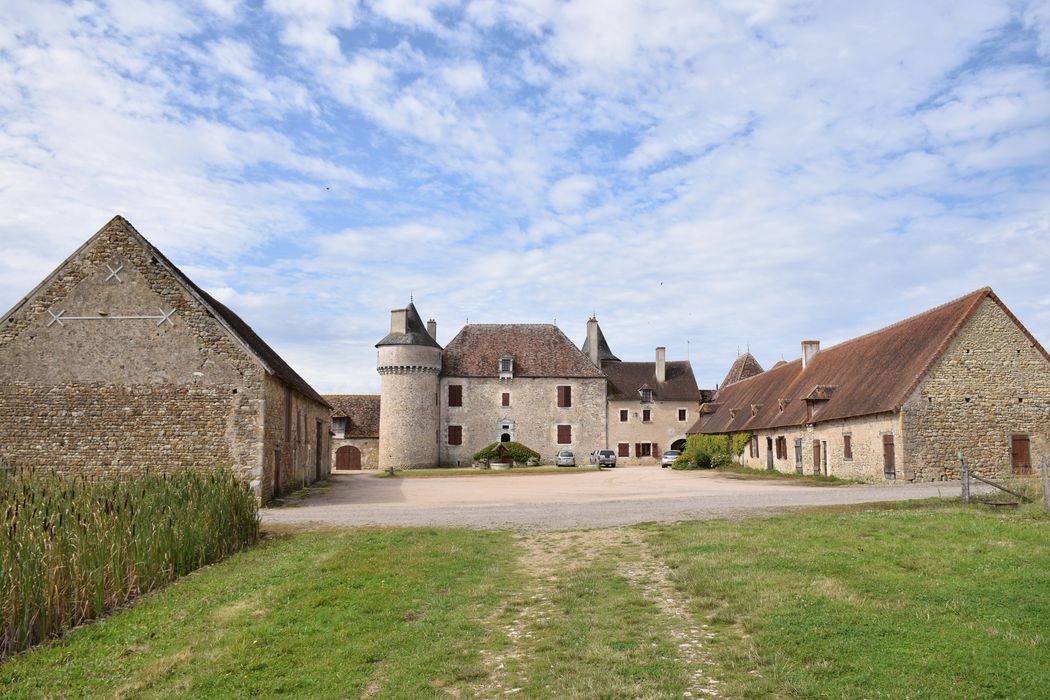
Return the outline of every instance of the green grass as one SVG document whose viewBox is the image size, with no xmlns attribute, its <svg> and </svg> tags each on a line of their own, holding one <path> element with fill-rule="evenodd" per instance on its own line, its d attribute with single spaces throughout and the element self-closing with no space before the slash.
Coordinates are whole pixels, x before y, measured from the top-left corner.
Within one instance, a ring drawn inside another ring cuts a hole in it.
<svg viewBox="0 0 1050 700">
<path fill-rule="evenodd" d="M 449 467 L 396 470 L 392 475 L 387 471 L 379 471 L 374 474 L 378 478 L 416 478 L 462 476 L 508 476 L 534 474 L 577 473 L 599 471 L 599 467 L 593 466 L 561 467 L 550 466 L 538 466 L 534 467 L 516 467 L 505 470 L 498 470 L 474 468 L 459 468 Z"/>
<path fill-rule="evenodd" d="M 1050 520 L 1034 509 L 1005 514 L 984 509 L 942 505 L 921 507 L 874 507 L 847 513 L 815 513 L 760 520 L 697 523 L 651 530 L 651 542 L 675 571 L 675 582 L 692 600 L 697 617 L 716 623 L 719 633 L 712 648 L 723 682 L 722 691 L 732 697 L 1044 697 L 1050 685 L 1050 597 Z"/>
<path fill-rule="evenodd" d="M 725 466 L 716 467 L 716 471 L 721 473 L 738 475 L 742 477 L 761 479 L 789 480 L 809 485 L 830 486 L 840 486 L 858 483 L 852 480 L 837 477 L 812 474 L 789 473 L 765 469 L 756 469 L 734 464 Z"/>
<path fill-rule="evenodd" d="M 680 661 L 674 636 L 695 627 L 715 635 L 705 643 L 706 673 L 720 680 L 719 697 L 841 697 L 896 698 L 1045 697 L 1050 677 L 1050 519 L 1035 505 L 1008 512 L 943 502 L 829 508 L 776 517 L 520 536 L 505 532 L 377 528 L 281 534 L 222 563 L 205 568 L 105 619 L 0 665 L 0 695 L 7 697 L 371 697 L 384 698 L 495 697 L 558 698 L 682 698 L 693 672 Z M 657 607 L 664 595 L 642 585 L 654 566 L 662 567 L 688 619 L 674 618 Z"/>
</svg>

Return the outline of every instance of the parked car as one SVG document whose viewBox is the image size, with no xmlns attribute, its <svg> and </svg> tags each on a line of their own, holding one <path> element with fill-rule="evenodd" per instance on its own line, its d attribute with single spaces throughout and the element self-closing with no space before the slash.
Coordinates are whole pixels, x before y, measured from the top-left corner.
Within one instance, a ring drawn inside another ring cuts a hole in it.
<svg viewBox="0 0 1050 700">
<path fill-rule="evenodd" d="M 590 462 L 599 466 L 616 467 L 616 452 L 606 449 L 604 450 L 597 450 L 591 453 L 590 458 Z"/>
<path fill-rule="evenodd" d="M 574 466 L 576 465 L 574 453 L 572 451 L 565 450 L 559 451 L 556 457 L 556 466 Z"/>
<path fill-rule="evenodd" d="M 661 466 L 663 468 L 671 467 L 676 459 L 681 455 L 681 450 L 668 450 L 662 455 Z"/>
</svg>

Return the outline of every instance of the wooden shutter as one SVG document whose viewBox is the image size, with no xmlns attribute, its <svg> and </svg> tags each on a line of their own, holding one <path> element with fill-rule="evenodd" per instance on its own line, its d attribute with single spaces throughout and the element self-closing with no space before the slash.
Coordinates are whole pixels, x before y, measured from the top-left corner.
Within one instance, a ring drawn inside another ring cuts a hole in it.
<svg viewBox="0 0 1050 700">
<path fill-rule="evenodd" d="M 450 425 L 448 428 L 448 445 L 462 445 L 462 426 L 456 425 Z"/>
<path fill-rule="evenodd" d="M 849 460 L 853 460 L 852 448 L 851 435 L 843 435 L 843 453 L 844 459 Z"/>
<path fill-rule="evenodd" d="M 1011 462 L 1012 470 L 1015 475 L 1029 475 L 1032 473 L 1030 456 L 1030 439 L 1028 435 L 1013 435 L 1011 439 Z"/>
<path fill-rule="evenodd" d="M 895 457 L 894 440 L 893 435 L 883 435 L 884 469 L 884 475 L 887 479 L 891 479 L 895 478 Z"/>
<path fill-rule="evenodd" d="M 462 407 L 462 385 L 448 385 L 448 406 L 453 407 Z"/>
<path fill-rule="evenodd" d="M 572 403 L 571 392 L 571 386 L 557 386 L 557 403 L 558 407 L 571 407 Z"/>
<path fill-rule="evenodd" d="M 502 396 L 502 406 L 506 407 L 511 405 L 510 404 L 510 393 L 503 393 Z"/>
<path fill-rule="evenodd" d="M 618 443 L 618 456 L 621 457 L 625 457 L 625 458 L 630 456 L 630 447 L 629 443 Z"/>
<path fill-rule="evenodd" d="M 814 474 L 821 474 L 821 445 L 819 440 L 813 440 L 812 447 L 813 445 L 813 464 Z"/>
<path fill-rule="evenodd" d="M 659 450 L 659 447 L 657 443 L 652 443 L 651 449 L 652 451 L 652 455 L 655 456 L 661 456 L 661 454 Z"/>
<path fill-rule="evenodd" d="M 571 444 L 572 440 L 572 432 L 571 425 L 558 425 L 557 430 L 557 438 L 558 444 Z"/>
<path fill-rule="evenodd" d="M 635 457 L 641 457 L 642 455 L 642 448 L 641 443 L 635 443 Z"/>
</svg>

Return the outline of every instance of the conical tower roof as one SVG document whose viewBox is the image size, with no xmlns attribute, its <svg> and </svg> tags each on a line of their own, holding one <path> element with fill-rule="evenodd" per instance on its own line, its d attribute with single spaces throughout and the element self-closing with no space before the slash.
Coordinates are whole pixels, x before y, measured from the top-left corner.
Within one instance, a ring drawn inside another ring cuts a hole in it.
<svg viewBox="0 0 1050 700">
<path fill-rule="evenodd" d="M 764 372 L 762 367 L 750 352 L 745 353 L 737 357 L 720 386 L 722 388 Z"/>
<path fill-rule="evenodd" d="M 597 327 L 598 355 L 599 364 L 607 362 L 620 362 L 620 359 L 613 354 L 599 325 Z M 584 354 L 589 356 L 590 352 L 590 338 L 588 335 L 581 349 Z"/>
<path fill-rule="evenodd" d="M 413 303 L 410 303 L 405 309 L 407 313 L 406 322 L 406 333 L 400 333 L 392 332 L 376 344 L 376 347 L 399 345 L 410 345 L 435 347 L 440 349 L 440 345 L 428 332 L 426 326 Z"/>
</svg>

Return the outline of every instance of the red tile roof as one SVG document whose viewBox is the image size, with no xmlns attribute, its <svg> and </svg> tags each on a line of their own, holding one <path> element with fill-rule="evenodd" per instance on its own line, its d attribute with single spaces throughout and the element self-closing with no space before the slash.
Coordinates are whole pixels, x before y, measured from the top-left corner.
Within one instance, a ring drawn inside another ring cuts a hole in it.
<svg viewBox="0 0 1050 700">
<path fill-rule="evenodd" d="M 701 397 L 691 365 L 689 361 L 668 361 L 666 365 L 664 382 L 658 382 L 656 378 L 656 362 L 612 362 L 604 365 L 603 370 L 609 379 L 608 399 L 613 400 L 639 400 L 639 390 L 644 386 L 652 390 L 654 400 L 677 400 L 700 401 Z"/>
<path fill-rule="evenodd" d="M 746 352 L 742 355 L 739 355 L 735 360 L 719 388 L 721 388 L 762 373 L 764 370 L 750 352 Z"/>
<path fill-rule="evenodd" d="M 768 371 L 718 390 L 712 405 L 714 413 L 705 413 L 689 433 L 724 433 L 801 425 L 899 410 L 937 358 L 941 356 L 960 329 L 985 299 L 991 299 L 1003 309 L 1049 361 L 1050 356 L 1006 308 L 990 288 L 985 288 L 885 328 L 820 351 L 803 371 L 801 359 L 773 367 Z M 807 412 L 807 396 L 817 409 L 811 418 Z"/>
<path fill-rule="evenodd" d="M 380 422 L 380 395 L 324 395 L 325 400 L 332 406 L 332 418 L 349 418 L 345 437 L 352 438 L 378 438 Z"/>
<path fill-rule="evenodd" d="M 446 347 L 443 356 L 443 375 L 459 377 L 498 377 L 500 356 L 507 352 L 514 357 L 514 377 L 603 378 L 604 374 L 566 337 L 558 327 L 550 324 L 471 324 L 465 326 Z"/>
</svg>

